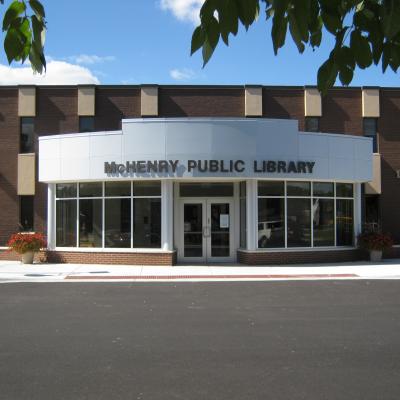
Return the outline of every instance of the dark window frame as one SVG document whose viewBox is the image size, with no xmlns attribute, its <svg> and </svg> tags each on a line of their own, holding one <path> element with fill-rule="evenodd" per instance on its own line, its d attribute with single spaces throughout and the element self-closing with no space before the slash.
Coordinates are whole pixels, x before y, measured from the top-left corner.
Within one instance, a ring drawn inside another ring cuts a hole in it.
<svg viewBox="0 0 400 400">
<path fill-rule="evenodd" d="M 320 117 L 311 116 L 307 116 L 306 118 L 305 116 L 305 131 L 308 132 L 320 132 Z"/>
<path fill-rule="evenodd" d="M 20 153 L 25 154 L 30 153 L 34 153 L 35 151 L 35 118 L 33 117 L 20 117 Z M 32 125 L 32 131 L 26 131 L 24 127 L 30 125 Z M 28 140 L 23 139 L 24 135 L 28 137 Z"/>
<path fill-rule="evenodd" d="M 34 196 L 19 196 L 19 227 L 22 232 L 34 232 Z M 27 213 L 30 214 L 31 215 L 27 215 Z"/>
<path fill-rule="evenodd" d="M 79 131 L 80 133 L 93 132 L 95 131 L 95 116 L 79 116 Z M 89 122 L 90 126 L 91 127 L 87 127 L 86 128 L 85 123 Z"/>
<path fill-rule="evenodd" d="M 378 153 L 378 118 L 368 117 L 364 117 L 363 120 L 363 135 L 366 137 L 372 138 L 373 140 L 373 153 Z"/>
</svg>

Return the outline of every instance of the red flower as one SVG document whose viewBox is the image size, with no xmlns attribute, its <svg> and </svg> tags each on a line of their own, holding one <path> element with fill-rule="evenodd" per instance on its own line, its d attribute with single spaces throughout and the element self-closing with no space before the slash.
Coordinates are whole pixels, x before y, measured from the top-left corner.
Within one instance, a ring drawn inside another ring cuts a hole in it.
<svg viewBox="0 0 400 400">
<path fill-rule="evenodd" d="M 393 245 L 393 241 L 390 234 L 379 233 L 375 232 L 367 232 L 359 235 L 358 240 L 359 246 L 368 250 L 383 250 L 391 248 Z"/>
<path fill-rule="evenodd" d="M 31 251 L 36 252 L 43 248 L 48 247 L 44 236 L 40 233 L 16 233 L 11 236 L 7 244 L 9 249 L 21 254 Z"/>
</svg>

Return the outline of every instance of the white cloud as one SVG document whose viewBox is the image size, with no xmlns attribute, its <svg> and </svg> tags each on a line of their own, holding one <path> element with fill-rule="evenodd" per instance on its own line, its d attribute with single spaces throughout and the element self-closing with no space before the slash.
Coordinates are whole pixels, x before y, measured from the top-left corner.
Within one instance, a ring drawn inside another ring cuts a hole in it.
<svg viewBox="0 0 400 400">
<path fill-rule="evenodd" d="M 33 73 L 31 67 L 28 65 L 12 67 L 0 64 L 0 85 L 36 84 L 42 85 L 59 84 L 73 85 L 78 84 L 99 84 L 100 82 L 98 78 L 87 68 L 62 61 L 51 60 L 51 61 L 47 63 L 47 69 L 46 73 L 42 75 Z"/>
<path fill-rule="evenodd" d="M 115 61 L 116 58 L 113 56 L 101 56 L 95 55 L 81 54 L 79 55 L 78 55 L 67 57 L 67 60 L 74 63 L 79 64 L 84 64 L 89 65 L 107 62 L 111 61 Z"/>
<path fill-rule="evenodd" d="M 204 2 L 204 0 L 161 0 L 160 5 L 163 10 L 167 10 L 172 12 L 176 18 L 182 21 L 189 21 L 195 24 L 199 24 L 199 13 L 200 9 Z"/>
<path fill-rule="evenodd" d="M 170 72 L 170 76 L 175 80 L 181 81 L 194 79 L 196 74 L 195 73 L 193 70 L 186 68 L 182 68 L 184 69 L 172 69 Z"/>
</svg>

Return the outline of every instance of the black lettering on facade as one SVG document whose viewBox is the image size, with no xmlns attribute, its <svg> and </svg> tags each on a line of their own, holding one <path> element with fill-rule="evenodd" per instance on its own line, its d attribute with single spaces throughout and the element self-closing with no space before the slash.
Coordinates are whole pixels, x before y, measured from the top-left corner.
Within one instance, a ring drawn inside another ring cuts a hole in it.
<svg viewBox="0 0 400 400">
<path fill-rule="evenodd" d="M 188 160 L 188 172 L 190 172 L 197 167 L 197 162 L 194 160 Z"/>
<path fill-rule="evenodd" d="M 278 173 L 282 172 L 286 173 L 286 162 L 284 161 L 278 161 L 278 168 L 277 166 L 278 171 L 277 171 Z"/>
<path fill-rule="evenodd" d="M 236 172 L 243 172 L 245 168 L 245 164 L 243 160 L 236 160 L 234 164 L 234 168 Z"/>
<path fill-rule="evenodd" d="M 272 173 L 276 172 L 277 166 L 276 167 L 276 162 L 274 161 L 268 161 L 267 164 L 267 172 Z"/>
<path fill-rule="evenodd" d="M 198 167 L 199 172 L 207 172 L 208 168 L 208 160 L 199 160 L 197 161 Z"/>
<path fill-rule="evenodd" d="M 253 169 L 255 173 L 261 173 L 262 171 L 262 169 L 259 169 L 258 162 L 255 160 L 254 159 L 253 165 Z"/>
<path fill-rule="evenodd" d="M 209 160 L 209 171 L 212 172 L 218 172 L 219 168 L 219 164 L 217 160 Z"/>
<path fill-rule="evenodd" d="M 107 174 L 116 174 L 117 172 L 117 167 L 115 162 L 110 162 L 112 163 L 106 162 L 104 164 L 104 172 Z"/>
<path fill-rule="evenodd" d="M 158 172 L 158 161 L 156 160 L 154 161 L 147 161 L 147 172 Z"/>
<path fill-rule="evenodd" d="M 169 160 L 169 163 L 172 169 L 172 172 L 175 173 L 179 162 L 179 160 Z"/>
<path fill-rule="evenodd" d="M 159 166 L 159 173 L 164 172 L 168 173 L 168 162 L 165 160 L 160 160 L 158 164 Z"/>
<path fill-rule="evenodd" d="M 304 173 L 308 172 L 306 170 L 306 163 L 302 161 L 300 161 L 297 163 L 297 167 L 298 173 Z"/>
<path fill-rule="evenodd" d="M 315 164 L 315 162 L 306 162 L 306 163 L 308 170 L 308 171 L 310 174 L 313 173 L 313 168 Z"/>
<path fill-rule="evenodd" d="M 287 172 L 290 173 L 297 173 L 296 163 L 294 161 L 290 161 L 288 165 L 288 167 Z"/>
</svg>

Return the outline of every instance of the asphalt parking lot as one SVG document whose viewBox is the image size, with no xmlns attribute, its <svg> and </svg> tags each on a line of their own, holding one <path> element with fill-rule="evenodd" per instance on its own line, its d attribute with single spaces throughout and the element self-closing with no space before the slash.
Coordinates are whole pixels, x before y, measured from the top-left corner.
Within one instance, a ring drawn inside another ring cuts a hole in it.
<svg viewBox="0 0 400 400">
<path fill-rule="evenodd" d="M 320 399 L 383 400 L 400 398 L 400 281 L 380 280 L 335 281 L 176 283 L 11 283 L 0 285 L 0 399 L 15 400 L 108 399 L 220 399 L 225 400 L 286 399 Z"/>
</svg>

